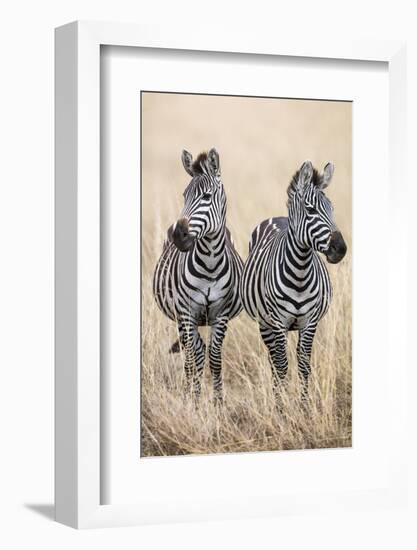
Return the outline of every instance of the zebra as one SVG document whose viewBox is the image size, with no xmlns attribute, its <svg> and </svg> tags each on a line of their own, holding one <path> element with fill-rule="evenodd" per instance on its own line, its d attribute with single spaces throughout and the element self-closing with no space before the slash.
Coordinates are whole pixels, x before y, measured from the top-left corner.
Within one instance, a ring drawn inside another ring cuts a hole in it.
<svg viewBox="0 0 417 550">
<path fill-rule="evenodd" d="M 328 163 L 321 174 L 315 169 L 310 161 L 306 161 L 294 175 L 287 190 L 288 217 L 275 217 L 265 220 L 254 229 L 249 246 L 249 254 L 245 264 L 240 287 L 241 298 L 244 308 L 251 318 L 258 321 L 261 336 L 268 350 L 273 376 L 273 389 L 276 394 L 286 376 L 288 368 L 287 349 L 287 331 L 298 331 L 297 359 L 299 376 L 301 380 L 301 397 L 304 404 L 308 397 L 308 381 L 311 370 L 310 361 L 314 337 L 318 323 L 328 311 L 332 297 L 332 287 L 328 271 L 318 253 L 323 253 L 329 263 L 335 264 L 342 260 L 347 250 L 346 244 L 334 221 L 332 203 L 323 191 L 330 185 L 334 171 L 334 164 Z"/>
<path fill-rule="evenodd" d="M 215 402 L 221 402 L 223 394 L 222 373 L 222 346 L 229 321 L 238 315 L 242 310 L 238 287 L 243 269 L 243 263 L 233 244 L 230 232 L 226 227 L 226 195 L 221 176 L 219 154 L 213 147 L 209 152 L 200 153 L 194 162 L 191 154 L 185 149 L 182 153 L 182 163 L 191 180 L 183 193 L 184 205 L 180 219 L 169 228 L 163 250 L 155 269 L 153 281 L 153 292 L 157 305 L 166 316 L 177 323 L 179 339 L 171 348 L 172 353 L 183 348 L 187 393 L 192 390 L 197 400 L 201 392 L 201 381 L 206 355 L 206 346 L 198 331 L 198 326 L 211 326 L 208 349 L 209 365 L 212 374 Z"/>
</svg>

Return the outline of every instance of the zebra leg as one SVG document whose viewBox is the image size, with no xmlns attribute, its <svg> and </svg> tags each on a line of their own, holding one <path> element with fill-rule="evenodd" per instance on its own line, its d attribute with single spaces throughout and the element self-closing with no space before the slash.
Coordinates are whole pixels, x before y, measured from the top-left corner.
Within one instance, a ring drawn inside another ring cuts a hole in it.
<svg viewBox="0 0 417 550">
<path fill-rule="evenodd" d="M 179 325 L 179 333 L 182 346 L 183 346 L 185 359 L 184 366 L 186 377 L 186 392 L 188 395 L 193 387 L 195 397 L 198 398 L 201 392 L 201 382 L 204 366 L 206 346 L 199 333 L 196 324 L 191 321 L 182 321 Z"/>
<path fill-rule="evenodd" d="M 288 369 L 287 348 L 287 332 L 284 328 L 272 329 L 268 327 L 260 326 L 260 332 L 263 340 L 269 351 L 269 357 L 271 365 L 273 377 L 273 384 L 274 392 L 276 395 L 286 377 Z"/>
<path fill-rule="evenodd" d="M 216 323 L 212 325 L 209 344 L 209 363 L 213 381 L 214 395 L 215 401 L 221 403 L 223 398 L 223 388 L 221 368 L 222 368 L 222 359 L 221 355 L 223 342 L 227 329 L 228 318 L 223 317 L 216 319 Z"/>
<path fill-rule="evenodd" d="M 313 342 L 316 330 L 316 324 L 307 326 L 307 327 L 299 332 L 299 336 L 297 348 L 298 370 L 302 385 L 301 396 L 302 401 L 306 402 L 308 398 L 308 384 L 311 371 L 311 355 Z"/>
</svg>

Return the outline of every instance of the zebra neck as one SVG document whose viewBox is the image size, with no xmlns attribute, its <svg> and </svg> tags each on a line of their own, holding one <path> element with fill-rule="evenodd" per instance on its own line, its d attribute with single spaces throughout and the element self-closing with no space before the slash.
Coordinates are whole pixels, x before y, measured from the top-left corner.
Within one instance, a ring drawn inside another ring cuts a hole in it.
<svg viewBox="0 0 417 550">
<path fill-rule="evenodd" d="M 312 264 L 312 259 L 314 252 L 312 248 L 300 245 L 292 232 L 291 227 L 289 227 L 287 232 L 283 239 L 283 245 L 281 259 L 283 261 L 288 265 L 292 266 L 297 273 L 298 276 L 302 276 L 303 272 L 308 272 Z"/>
<path fill-rule="evenodd" d="M 222 226 L 217 232 L 203 237 L 196 242 L 195 248 L 200 258 L 204 259 L 205 257 L 209 261 L 210 259 L 217 258 L 222 255 L 225 249 L 226 243 L 226 233 L 225 226 Z"/>
</svg>

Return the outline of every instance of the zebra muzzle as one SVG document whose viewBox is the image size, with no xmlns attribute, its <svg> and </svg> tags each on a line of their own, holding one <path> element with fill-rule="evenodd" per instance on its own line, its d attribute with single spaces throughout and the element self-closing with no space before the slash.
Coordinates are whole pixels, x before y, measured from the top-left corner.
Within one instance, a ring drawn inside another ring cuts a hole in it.
<svg viewBox="0 0 417 550">
<path fill-rule="evenodd" d="M 181 218 L 176 224 L 172 236 L 172 240 L 175 245 L 179 250 L 184 252 L 190 250 L 194 242 L 195 237 L 190 234 L 188 220 L 185 218 Z"/>
<path fill-rule="evenodd" d="M 332 233 L 328 249 L 324 253 L 326 257 L 328 262 L 334 264 L 339 263 L 344 257 L 347 251 L 347 246 L 342 235 L 340 231 L 336 231 Z"/>
</svg>

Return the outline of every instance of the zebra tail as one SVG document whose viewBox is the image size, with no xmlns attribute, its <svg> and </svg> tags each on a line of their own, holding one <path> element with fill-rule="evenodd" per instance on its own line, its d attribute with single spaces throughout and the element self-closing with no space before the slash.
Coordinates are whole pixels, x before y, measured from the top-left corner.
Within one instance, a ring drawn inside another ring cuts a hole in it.
<svg viewBox="0 0 417 550">
<path fill-rule="evenodd" d="M 169 351 L 170 354 L 180 353 L 181 347 L 180 349 L 180 344 L 179 340 L 176 340 L 172 345 Z"/>
</svg>

